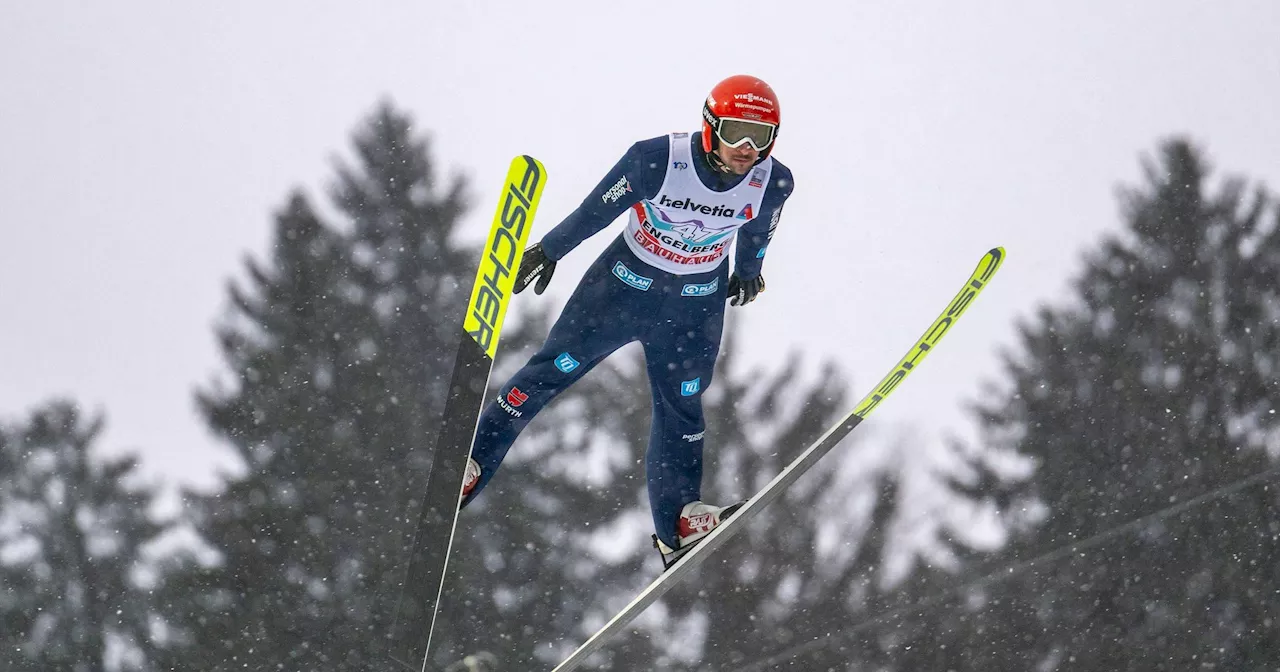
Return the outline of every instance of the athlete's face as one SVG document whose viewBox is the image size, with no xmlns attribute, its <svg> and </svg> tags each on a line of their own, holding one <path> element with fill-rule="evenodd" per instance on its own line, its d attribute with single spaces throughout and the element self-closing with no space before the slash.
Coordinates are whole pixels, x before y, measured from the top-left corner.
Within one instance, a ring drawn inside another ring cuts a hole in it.
<svg viewBox="0 0 1280 672">
<path fill-rule="evenodd" d="M 736 148 L 729 147 L 720 142 L 715 152 L 723 162 L 727 166 L 737 175 L 745 175 L 755 164 L 761 153 L 746 143 Z"/>
</svg>

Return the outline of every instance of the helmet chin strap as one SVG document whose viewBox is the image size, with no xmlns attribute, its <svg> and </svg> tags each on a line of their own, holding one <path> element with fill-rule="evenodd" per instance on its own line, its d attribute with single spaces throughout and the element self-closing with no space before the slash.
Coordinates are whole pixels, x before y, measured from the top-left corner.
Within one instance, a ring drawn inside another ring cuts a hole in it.
<svg viewBox="0 0 1280 672">
<path fill-rule="evenodd" d="M 713 149 L 713 151 L 705 153 L 706 160 L 709 166 L 715 171 L 724 174 L 733 174 L 732 168 L 726 164 L 724 162 Z"/>
<path fill-rule="evenodd" d="M 708 166 L 715 172 L 724 175 L 734 175 L 732 168 L 725 163 L 717 154 L 717 150 L 719 146 L 719 138 L 712 134 L 711 141 L 711 151 L 707 152 L 703 152 L 704 157 Z M 697 150 L 702 150 L 700 145 Z"/>
</svg>

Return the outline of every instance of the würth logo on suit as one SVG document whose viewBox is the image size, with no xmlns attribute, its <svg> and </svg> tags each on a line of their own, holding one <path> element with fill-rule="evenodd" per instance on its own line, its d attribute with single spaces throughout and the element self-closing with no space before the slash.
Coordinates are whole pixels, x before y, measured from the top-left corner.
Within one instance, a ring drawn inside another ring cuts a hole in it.
<svg viewBox="0 0 1280 672">
<path fill-rule="evenodd" d="M 524 393 L 517 388 L 513 387 L 506 397 L 508 402 L 513 406 L 518 407 L 528 400 L 528 395 Z"/>
<path fill-rule="evenodd" d="M 522 417 L 523 412 L 517 409 L 528 400 L 528 395 L 519 390 L 517 387 L 513 387 L 505 396 L 499 396 L 497 400 L 498 406 L 510 415 L 517 418 Z"/>
</svg>

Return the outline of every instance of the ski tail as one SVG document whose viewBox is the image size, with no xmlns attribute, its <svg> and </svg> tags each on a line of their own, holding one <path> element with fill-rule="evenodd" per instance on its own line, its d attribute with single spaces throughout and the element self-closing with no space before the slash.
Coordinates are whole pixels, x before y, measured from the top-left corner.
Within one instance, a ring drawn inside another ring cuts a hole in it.
<svg viewBox="0 0 1280 672">
<path fill-rule="evenodd" d="M 515 279 L 546 180 L 546 171 L 542 164 L 530 156 L 518 156 L 512 161 L 488 236 L 463 321 L 463 335 L 459 343 L 435 447 L 406 577 L 400 589 L 389 637 L 392 660 L 411 670 L 425 670 L 457 520 L 459 498 L 467 461 L 469 457 Z"/>
<path fill-rule="evenodd" d="M 469 655 L 458 661 L 444 670 L 444 672 L 498 672 L 499 667 L 498 658 L 493 654 L 487 651 L 483 651 L 476 654 Z"/>
<path fill-rule="evenodd" d="M 615 616 L 552 671 L 569 672 L 577 668 L 610 638 L 623 630 L 635 617 L 669 590 L 731 536 L 741 530 L 753 516 L 773 501 L 822 457 L 831 450 L 880 405 L 925 358 L 989 283 L 1005 258 L 1005 250 L 999 246 L 986 253 L 962 289 L 901 360 L 864 399 L 804 451 L 730 517 L 692 547 Z"/>
</svg>

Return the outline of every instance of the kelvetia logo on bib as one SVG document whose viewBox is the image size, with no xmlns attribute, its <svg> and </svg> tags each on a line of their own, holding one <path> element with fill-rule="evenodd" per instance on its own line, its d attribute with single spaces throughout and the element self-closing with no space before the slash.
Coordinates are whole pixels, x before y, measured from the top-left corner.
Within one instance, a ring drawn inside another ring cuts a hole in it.
<svg viewBox="0 0 1280 672">
<path fill-rule="evenodd" d="M 706 224 L 702 219 L 675 219 L 661 208 L 646 200 L 632 206 L 640 226 L 633 238 L 646 250 L 660 257 L 683 264 L 697 264 L 714 261 L 723 256 L 726 246 L 739 224 L 731 219 L 723 223 Z M 694 204 L 700 209 L 704 207 L 726 218 L 733 216 L 734 211 L 728 207 Z M 692 201 L 671 201 L 665 197 L 661 199 L 674 205 L 688 204 Z"/>
<path fill-rule="evenodd" d="M 730 217 L 736 215 L 735 211 L 731 206 L 721 205 L 702 204 L 687 198 L 680 200 L 673 200 L 665 194 L 659 198 L 658 205 L 666 207 L 687 210 L 703 214 L 715 216 Z"/>
</svg>

